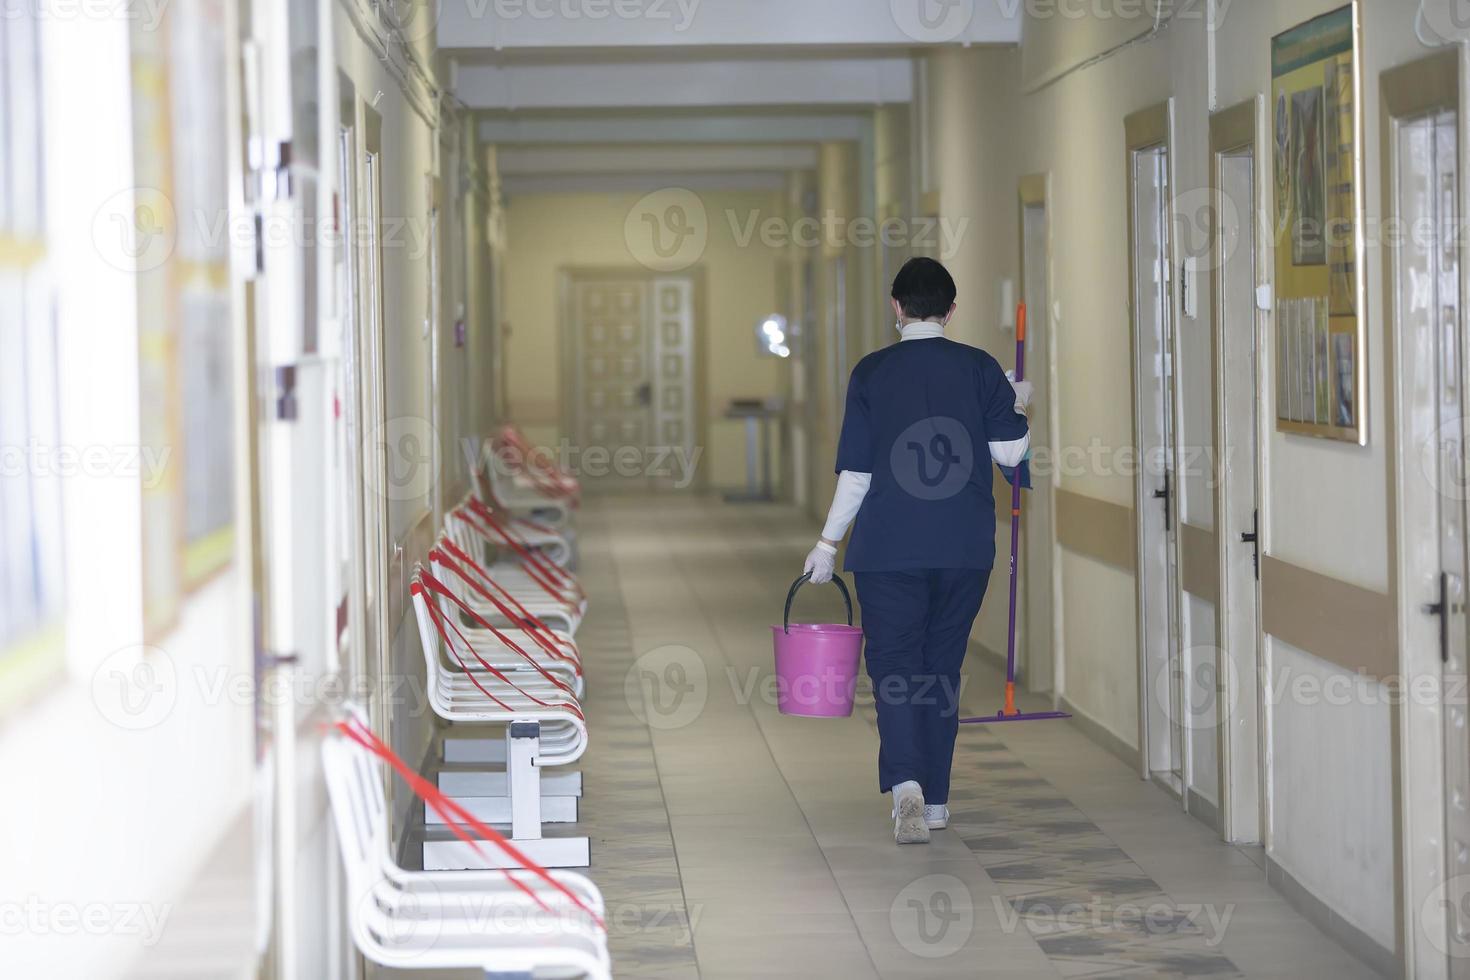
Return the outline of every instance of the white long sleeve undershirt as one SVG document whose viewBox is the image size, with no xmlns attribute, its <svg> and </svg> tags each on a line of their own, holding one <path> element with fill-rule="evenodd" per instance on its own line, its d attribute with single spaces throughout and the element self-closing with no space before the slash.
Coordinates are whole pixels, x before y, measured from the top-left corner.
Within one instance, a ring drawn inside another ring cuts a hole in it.
<svg viewBox="0 0 1470 980">
<path fill-rule="evenodd" d="M 845 470 L 840 473 L 834 496 L 821 537 L 829 542 L 840 542 L 846 534 L 859 511 L 871 485 L 871 473 Z M 1008 441 L 993 441 L 989 443 L 990 455 L 999 464 L 1009 467 L 1017 466 L 1023 461 L 1029 449 L 1029 433 L 1020 439 Z M 901 341 L 935 338 L 943 336 L 943 325 L 930 322 L 918 322 L 901 327 Z M 1018 405 L 1018 414 L 1025 414 Z"/>
</svg>

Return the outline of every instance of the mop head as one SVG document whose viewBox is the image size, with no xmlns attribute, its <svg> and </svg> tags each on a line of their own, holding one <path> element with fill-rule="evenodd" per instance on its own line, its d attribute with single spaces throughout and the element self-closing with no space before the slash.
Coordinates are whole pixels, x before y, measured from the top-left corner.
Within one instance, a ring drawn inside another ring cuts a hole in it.
<svg viewBox="0 0 1470 980">
<path fill-rule="evenodd" d="M 1028 721 L 1072 718 L 1071 714 L 1059 711 L 1048 711 L 1046 712 L 1017 712 L 1013 714 L 1000 713 L 992 716 L 984 716 L 965 719 L 961 719 L 960 724 L 986 724 L 1006 722 Z"/>
</svg>

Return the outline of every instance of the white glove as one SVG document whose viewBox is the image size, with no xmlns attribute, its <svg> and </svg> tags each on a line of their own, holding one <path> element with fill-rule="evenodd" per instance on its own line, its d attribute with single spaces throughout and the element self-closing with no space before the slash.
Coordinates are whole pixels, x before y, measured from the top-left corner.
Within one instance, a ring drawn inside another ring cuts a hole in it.
<svg viewBox="0 0 1470 980">
<path fill-rule="evenodd" d="M 1016 381 L 1014 371 L 1007 371 L 1006 376 L 1012 387 L 1016 398 L 1015 409 L 1018 414 L 1027 414 L 1034 396 L 1034 387 L 1030 381 Z"/>
<path fill-rule="evenodd" d="M 823 541 L 817 544 L 808 555 L 804 567 L 804 572 L 811 575 L 810 581 L 815 584 L 823 584 L 831 581 L 834 577 L 837 551 L 835 547 Z"/>
</svg>

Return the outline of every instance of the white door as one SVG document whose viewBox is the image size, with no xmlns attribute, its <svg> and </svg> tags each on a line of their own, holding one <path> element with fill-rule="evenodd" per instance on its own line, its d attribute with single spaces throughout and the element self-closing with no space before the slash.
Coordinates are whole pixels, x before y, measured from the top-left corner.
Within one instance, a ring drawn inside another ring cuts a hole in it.
<svg viewBox="0 0 1470 980">
<path fill-rule="evenodd" d="M 1033 488 L 1023 495 L 1021 596 L 1022 614 L 1019 618 L 1018 667 L 1027 689 L 1036 692 L 1054 691 L 1056 678 L 1053 598 L 1055 571 L 1052 484 L 1055 467 L 1033 474 Z M 1032 455 L 1042 459 L 1049 448 L 1052 413 L 1050 398 L 1051 324 L 1048 288 L 1048 216 L 1045 202 L 1022 206 L 1022 293 L 1027 309 L 1026 376 L 1036 388 L 1030 415 Z"/>
<path fill-rule="evenodd" d="M 1465 370 L 1460 319 L 1456 116 L 1448 112 L 1398 121 L 1394 136 L 1394 178 L 1397 215 L 1410 230 L 1395 251 L 1395 311 L 1401 372 L 1401 550 L 1404 557 L 1402 588 L 1407 606 L 1403 630 L 1405 671 L 1415 678 L 1439 678 L 1438 696 L 1431 705 L 1411 697 L 1406 736 L 1409 780 L 1416 782 L 1427 764 L 1440 774 L 1433 792 L 1415 793 L 1406 818 L 1408 862 L 1437 878 L 1429 892 L 1406 899 L 1422 915 L 1422 932 L 1415 930 L 1416 976 L 1470 977 L 1470 751 L 1465 702 L 1466 657 L 1465 580 L 1466 484 L 1464 397 Z"/>
<path fill-rule="evenodd" d="M 1179 661 L 1176 548 L 1177 494 L 1175 436 L 1173 306 L 1168 212 L 1169 200 L 1169 157 L 1166 145 L 1135 149 L 1131 155 L 1134 362 L 1136 447 L 1138 451 L 1136 486 L 1137 560 L 1141 670 L 1140 704 L 1144 774 L 1182 797 L 1185 780 L 1182 729 L 1182 673 Z"/>
<path fill-rule="evenodd" d="M 1258 357 L 1259 317 L 1256 294 L 1257 245 L 1255 240 L 1256 160 L 1252 145 L 1215 154 L 1216 180 L 1221 202 L 1214 256 L 1218 262 L 1216 306 L 1218 401 L 1217 444 L 1230 452 L 1220 470 L 1218 530 L 1223 542 L 1221 630 L 1217 684 L 1222 790 L 1222 833 L 1229 842 L 1261 843 L 1264 775 L 1261 759 L 1259 673 L 1260 627 L 1259 605 L 1260 513 L 1258 485 L 1261 388 Z M 1248 106 L 1253 141 L 1255 104 Z"/>
<path fill-rule="evenodd" d="M 695 399 L 695 287 L 692 278 L 672 276 L 653 279 L 631 273 L 567 277 L 564 335 L 568 354 L 569 402 L 574 436 L 565 462 L 587 486 L 601 490 L 686 489 L 692 485 L 697 418 Z"/>
</svg>

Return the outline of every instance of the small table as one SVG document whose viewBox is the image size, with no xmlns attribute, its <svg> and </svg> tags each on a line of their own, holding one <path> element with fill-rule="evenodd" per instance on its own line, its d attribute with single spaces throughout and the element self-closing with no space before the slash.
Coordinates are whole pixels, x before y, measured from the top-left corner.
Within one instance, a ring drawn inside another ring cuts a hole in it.
<svg viewBox="0 0 1470 980">
<path fill-rule="evenodd" d="M 746 442 L 747 488 L 743 491 L 725 493 L 724 500 L 731 503 L 773 502 L 775 498 L 772 480 L 770 422 L 783 416 L 780 406 L 757 400 L 735 400 L 727 407 L 724 418 L 745 421 Z"/>
</svg>

